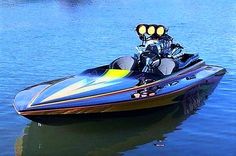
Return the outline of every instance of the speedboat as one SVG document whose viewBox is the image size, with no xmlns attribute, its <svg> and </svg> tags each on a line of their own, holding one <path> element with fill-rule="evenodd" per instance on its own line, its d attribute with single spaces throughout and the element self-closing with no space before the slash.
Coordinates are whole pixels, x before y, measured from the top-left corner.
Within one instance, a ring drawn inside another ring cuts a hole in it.
<svg viewBox="0 0 236 156">
<path fill-rule="evenodd" d="M 81 74 L 66 77 L 42 83 L 25 88 L 16 95 L 13 105 L 17 113 L 34 121 L 42 121 L 46 118 L 61 116 L 65 117 L 69 116 L 84 117 L 110 115 L 119 115 L 125 113 L 131 114 L 136 112 L 148 110 L 178 103 L 184 100 L 192 88 L 199 88 L 206 85 L 217 86 L 211 84 L 217 84 L 226 72 L 226 69 L 219 66 L 212 65 L 208 65 L 200 58 L 198 54 L 187 53 L 182 46 L 173 42 L 173 38 L 168 35 L 168 30 L 164 25 L 148 24 L 139 24 L 136 28 L 137 34 L 142 43 L 136 47 L 137 51 L 133 56 L 126 56 L 117 58 L 109 64 L 85 70 Z"/>
</svg>

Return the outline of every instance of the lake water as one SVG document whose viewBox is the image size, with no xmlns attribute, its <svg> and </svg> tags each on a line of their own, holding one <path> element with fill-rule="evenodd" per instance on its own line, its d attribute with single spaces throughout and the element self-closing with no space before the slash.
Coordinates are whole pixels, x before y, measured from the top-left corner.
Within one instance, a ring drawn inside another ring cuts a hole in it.
<svg viewBox="0 0 236 156">
<path fill-rule="evenodd" d="M 146 1 L 136 0 L 0 0 L 0 156 L 12 155 L 124 155 L 130 156 L 143 155 L 219 155 L 236 156 L 236 1 L 230 0 L 226 1 L 222 0 L 210 1 L 195 0 L 191 1 L 177 0 L 152 0 Z M 191 115 L 183 115 L 186 113 L 176 113 L 176 107 L 157 110 L 156 112 L 142 116 L 90 121 L 61 126 L 41 126 L 16 114 L 12 106 L 14 96 L 22 89 L 30 85 L 45 81 L 79 73 L 85 69 L 109 63 L 118 56 L 131 55 L 135 52 L 134 47 L 140 43 L 133 29 L 139 23 L 158 23 L 166 25 L 169 29 L 169 34 L 174 37 L 176 42 L 181 43 L 187 51 L 198 52 L 203 59 L 209 64 L 224 66 L 228 72 L 221 81 L 211 96 Z"/>
</svg>

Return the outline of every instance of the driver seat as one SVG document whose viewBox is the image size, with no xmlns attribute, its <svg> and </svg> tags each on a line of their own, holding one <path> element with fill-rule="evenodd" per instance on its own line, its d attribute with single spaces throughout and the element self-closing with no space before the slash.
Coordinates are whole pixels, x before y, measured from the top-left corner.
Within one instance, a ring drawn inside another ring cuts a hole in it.
<svg viewBox="0 0 236 156">
<path fill-rule="evenodd" d="M 114 69 L 129 70 L 134 70 L 138 68 L 138 60 L 130 56 L 126 56 L 118 58 L 112 62 L 109 66 L 110 69 Z"/>
<path fill-rule="evenodd" d="M 176 66 L 176 61 L 175 63 L 174 59 L 170 58 L 161 58 L 159 66 L 157 67 L 160 72 L 164 75 L 168 75 L 172 74 L 172 73 Z"/>
</svg>

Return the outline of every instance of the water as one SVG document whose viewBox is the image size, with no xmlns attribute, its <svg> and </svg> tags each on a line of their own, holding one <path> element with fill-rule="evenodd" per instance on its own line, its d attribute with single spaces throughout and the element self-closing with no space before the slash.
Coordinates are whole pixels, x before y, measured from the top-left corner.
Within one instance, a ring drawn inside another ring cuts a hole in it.
<svg viewBox="0 0 236 156">
<path fill-rule="evenodd" d="M 236 71 L 236 2 L 232 0 L 227 1 L 219 0 L 213 2 L 208 0 L 204 1 L 197 0 L 191 1 L 174 0 L 170 1 L 158 0 L 143 1 L 139 0 L 110 0 L 50 0 L 46 1 L 32 0 L 1 0 L 0 5 L 0 116 L 0 155 L 66 155 L 175 155 L 236 155 Z M 108 63 L 118 56 L 134 54 L 134 48 L 139 42 L 134 32 L 134 26 L 139 23 L 160 23 L 169 26 L 169 33 L 189 51 L 197 52 L 210 64 L 220 65 L 227 68 L 228 72 L 222 80 L 214 92 L 196 112 L 191 115 L 178 114 L 174 116 L 176 108 L 169 108 L 165 110 L 161 110 L 146 116 L 91 121 L 62 126 L 40 126 L 16 114 L 12 106 L 14 96 L 22 89 L 30 85 L 44 81 L 58 78 L 79 73 L 87 68 L 94 67 Z"/>
</svg>

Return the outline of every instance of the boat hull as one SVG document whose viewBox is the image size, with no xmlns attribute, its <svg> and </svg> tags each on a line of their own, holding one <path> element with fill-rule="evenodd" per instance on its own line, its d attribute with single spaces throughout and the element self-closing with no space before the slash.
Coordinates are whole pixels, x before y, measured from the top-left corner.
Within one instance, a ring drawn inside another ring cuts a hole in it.
<svg viewBox="0 0 236 156">
<path fill-rule="evenodd" d="M 32 105 L 27 105 L 28 107 L 20 110 L 17 102 L 19 101 L 15 100 L 14 106 L 18 114 L 22 115 L 33 120 L 37 119 L 37 120 L 47 116 L 64 116 L 64 117 L 73 115 L 80 116 L 97 116 L 120 114 L 125 113 L 142 111 L 170 105 L 178 103 L 184 100 L 187 94 L 193 90 L 204 90 L 201 88 L 206 88 L 213 91 L 215 87 L 218 83 L 226 71 L 224 68 L 216 66 L 209 66 L 203 64 L 199 65 L 195 67 L 167 77 L 147 84 L 137 86 L 132 79 L 128 81 L 126 85 L 130 84 L 135 85 L 130 87 L 122 89 L 114 90 L 90 96 L 86 96 L 72 99 L 67 99 L 60 101 L 56 101 L 48 102 Z M 155 94 L 150 96 L 134 98 L 132 95 L 143 90 L 154 90 Z M 134 77 L 131 78 L 135 79 Z"/>
</svg>

